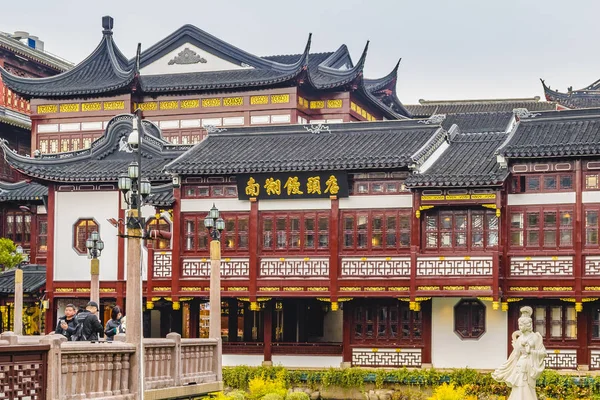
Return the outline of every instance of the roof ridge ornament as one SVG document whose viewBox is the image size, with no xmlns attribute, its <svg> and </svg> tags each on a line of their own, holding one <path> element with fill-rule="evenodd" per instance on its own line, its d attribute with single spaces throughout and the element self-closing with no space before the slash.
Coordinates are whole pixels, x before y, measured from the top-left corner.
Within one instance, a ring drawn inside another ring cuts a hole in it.
<svg viewBox="0 0 600 400">
<path fill-rule="evenodd" d="M 428 119 L 424 120 L 419 120 L 418 123 L 428 125 L 432 124 L 435 125 L 441 124 L 446 118 L 446 114 L 432 114 Z"/>
<path fill-rule="evenodd" d="M 542 114 L 538 113 L 531 113 L 528 109 L 524 108 L 516 108 L 513 111 L 514 116 L 519 119 L 528 118 L 533 118 Z"/>
<path fill-rule="evenodd" d="M 114 19 L 110 16 L 103 16 L 102 19 L 103 34 L 112 34 L 112 30 L 114 25 Z"/>
<path fill-rule="evenodd" d="M 325 125 L 321 123 L 320 123 L 316 125 L 315 124 L 311 124 L 309 128 L 309 126 L 304 126 L 304 129 L 309 132 L 314 134 L 318 134 L 326 132 L 328 133 L 332 133 L 328 125 Z"/>
<path fill-rule="evenodd" d="M 133 149 L 129 143 L 128 142 L 126 137 L 124 136 L 123 135 L 119 141 L 119 152 L 133 153 Z"/>
<path fill-rule="evenodd" d="M 203 127 L 209 134 L 212 133 L 216 133 L 225 132 L 228 130 L 225 128 L 217 128 L 217 126 L 215 125 L 204 125 Z"/>
<path fill-rule="evenodd" d="M 207 60 L 198 54 L 194 51 L 186 47 L 183 51 L 179 52 L 175 57 L 168 62 L 168 65 L 178 64 L 179 65 L 195 64 L 200 63 L 207 63 Z"/>
</svg>

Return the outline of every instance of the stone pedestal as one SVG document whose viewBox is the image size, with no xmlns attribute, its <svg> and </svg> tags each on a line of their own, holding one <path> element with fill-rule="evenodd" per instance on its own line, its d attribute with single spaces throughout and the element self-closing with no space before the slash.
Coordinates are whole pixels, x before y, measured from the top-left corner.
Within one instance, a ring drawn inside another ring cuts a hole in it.
<svg viewBox="0 0 600 400">
<path fill-rule="evenodd" d="M 99 258 L 93 258 L 90 263 L 91 275 L 90 297 L 90 301 L 94 301 L 100 305 L 99 284 Z"/>
<path fill-rule="evenodd" d="M 212 240 L 210 246 L 211 267 L 210 286 L 210 303 L 209 336 L 210 338 L 219 339 L 221 338 L 221 293 L 220 274 L 221 252 L 220 241 L 216 240 Z"/>
</svg>

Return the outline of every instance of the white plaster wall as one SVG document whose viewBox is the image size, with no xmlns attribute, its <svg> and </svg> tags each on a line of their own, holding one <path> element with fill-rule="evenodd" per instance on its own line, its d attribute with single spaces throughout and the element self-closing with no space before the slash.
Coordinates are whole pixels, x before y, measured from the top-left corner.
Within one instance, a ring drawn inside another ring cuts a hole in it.
<svg viewBox="0 0 600 400">
<path fill-rule="evenodd" d="M 220 211 L 250 211 L 250 202 L 245 200 L 229 199 L 181 199 L 181 212 L 200 212 L 207 213 L 212 207 L 214 203 L 219 210 Z"/>
<path fill-rule="evenodd" d="M 342 356 L 315 356 L 313 355 L 307 356 L 272 355 L 272 364 L 276 366 L 281 366 L 289 368 L 327 368 L 334 367 L 339 368 L 342 362 Z"/>
<path fill-rule="evenodd" d="M 576 201 L 576 192 L 563 192 L 561 193 L 553 193 L 549 194 L 545 193 L 516 194 L 508 194 L 508 205 L 534 205 L 541 204 L 539 205 L 548 204 L 574 204 Z"/>
<path fill-rule="evenodd" d="M 337 311 L 331 311 L 327 312 L 324 316 L 323 342 L 343 342 L 343 313 L 342 309 Z"/>
<path fill-rule="evenodd" d="M 432 298 L 432 363 L 434 368 L 459 368 L 494 369 L 501 365 L 506 359 L 507 351 L 507 340 L 508 332 L 507 313 L 499 310 L 492 310 L 491 302 L 483 302 L 486 306 L 486 333 L 478 340 L 463 340 L 454 333 L 454 306 L 459 302 L 461 298 Z"/>
<path fill-rule="evenodd" d="M 412 208 L 412 194 L 407 194 L 405 195 L 361 195 L 351 196 L 347 198 L 340 198 L 339 203 L 339 209 L 357 209 L 402 208 Z"/>
<path fill-rule="evenodd" d="M 596 203 L 600 202 L 600 191 L 583 191 L 582 194 L 582 202 L 585 203 Z"/>
<path fill-rule="evenodd" d="M 161 58 L 144 67 L 140 71 L 141 75 L 165 74 L 198 72 L 244 69 L 253 68 L 251 67 L 243 67 L 218 57 L 189 43 L 185 43 L 176 49 L 165 55 Z M 184 48 L 188 48 L 206 60 L 205 64 L 200 62 L 193 64 L 175 64 L 169 65 L 169 61 L 175 58 Z"/>
<path fill-rule="evenodd" d="M 258 203 L 258 207 L 260 211 L 268 211 L 291 210 L 326 210 L 331 209 L 331 199 L 274 199 L 272 200 L 260 200 Z"/>
<path fill-rule="evenodd" d="M 261 355 L 222 355 L 222 365 L 227 367 L 230 366 L 237 366 L 241 365 L 252 366 L 261 366 L 265 356 Z"/>
<path fill-rule="evenodd" d="M 119 207 L 119 192 L 57 192 L 55 197 L 54 258 L 54 281 L 90 281 L 90 261 L 87 256 L 78 254 L 73 248 L 74 223 L 81 218 L 94 218 L 98 224 L 100 234 L 105 246 L 100 258 L 100 280 L 117 280 L 117 229 L 106 221 L 110 218 L 117 218 Z"/>
</svg>

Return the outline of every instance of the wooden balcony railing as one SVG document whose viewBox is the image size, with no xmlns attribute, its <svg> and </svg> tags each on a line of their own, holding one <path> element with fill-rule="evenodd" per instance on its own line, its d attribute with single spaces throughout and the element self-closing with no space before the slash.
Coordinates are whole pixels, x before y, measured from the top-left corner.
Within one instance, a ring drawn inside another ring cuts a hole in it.
<svg viewBox="0 0 600 400">
<path fill-rule="evenodd" d="M 15 111 L 18 112 L 29 115 L 30 113 L 30 103 L 27 101 L 19 97 L 6 87 L 5 87 L 0 80 L 0 107 L 6 107 Z"/>
</svg>

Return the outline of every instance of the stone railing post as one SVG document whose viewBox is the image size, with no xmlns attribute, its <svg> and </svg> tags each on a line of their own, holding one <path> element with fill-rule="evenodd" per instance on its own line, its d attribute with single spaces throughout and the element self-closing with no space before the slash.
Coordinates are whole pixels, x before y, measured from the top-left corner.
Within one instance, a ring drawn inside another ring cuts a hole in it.
<svg viewBox="0 0 600 400">
<path fill-rule="evenodd" d="M 0 340 L 3 340 L 7 341 L 9 346 L 18 345 L 19 343 L 19 336 L 13 332 L 9 331 L 7 331 L 0 334 Z"/>
<path fill-rule="evenodd" d="M 213 351 L 213 356 L 212 358 L 213 364 L 212 368 L 216 375 L 216 380 L 218 381 L 222 381 L 222 339 L 219 338 Z"/>
<path fill-rule="evenodd" d="M 181 386 L 182 361 L 181 340 L 181 335 L 177 333 L 172 332 L 172 333 L 167 334 L 166 338 L 175 342 L 173 350 L 170 375 L 174 380 L 176 386 Z"/>
<path fill-rule="evenodd" d="M 42 337 L 40 341 L 41 344 L 49 345 L 50 347 L 47 358 L 47 381 L 46 400 L 51 400 L 63 398 L 61 383 L 62 363 L 61 362 L 61 343 L 68 340 L 62 335 L 55 334 Z"/>
</svg>

